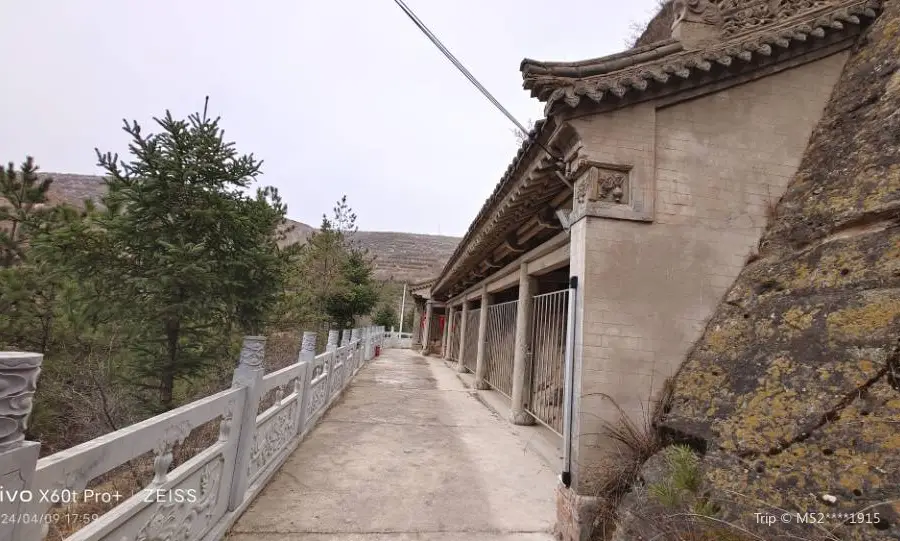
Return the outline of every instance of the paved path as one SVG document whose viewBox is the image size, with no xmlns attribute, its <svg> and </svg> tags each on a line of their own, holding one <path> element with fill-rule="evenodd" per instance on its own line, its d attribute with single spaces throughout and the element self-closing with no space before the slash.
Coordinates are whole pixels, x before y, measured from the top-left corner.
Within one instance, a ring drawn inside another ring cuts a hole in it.
<svg viewBox="0 0 900 541">
<path fill-rule="evenodd" d="M 426 359 L 407 350 L 388 350 L 361 372 L 350 388 L 288 460 L 232 530 L 228 541 L 548 541 L 555 516 L 554 490 L 557 478 L 546 463 L 528 448 L 526 439 L 512 426 L 484 406 L 441 361 Z"/>
</svg>

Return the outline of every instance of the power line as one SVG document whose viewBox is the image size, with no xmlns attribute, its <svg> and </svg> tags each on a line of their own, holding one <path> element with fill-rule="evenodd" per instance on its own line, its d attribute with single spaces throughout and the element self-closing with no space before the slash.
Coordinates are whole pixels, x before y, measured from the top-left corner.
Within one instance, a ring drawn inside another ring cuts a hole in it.
<svg viewBox="0 0 900 541">
<path fill-rule="evenodd" d="M 413 22 L 461 73 L 522 132 L 526 139 L 531 139 L 530 132 L 487 90 L 441 42 L 402 0 L 393 0 Z M 541 148 L 551 156 L 555 158 L 555 155 L 535 138 L 534 142 L 538 144 Z"/>
</svg>

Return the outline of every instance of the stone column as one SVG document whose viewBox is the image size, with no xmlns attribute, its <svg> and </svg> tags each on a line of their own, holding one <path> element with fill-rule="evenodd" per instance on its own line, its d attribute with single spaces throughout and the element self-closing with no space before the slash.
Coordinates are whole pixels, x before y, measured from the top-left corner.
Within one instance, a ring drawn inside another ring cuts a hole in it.
<svg viewBox="0 0 900 541">
<path fill-rule="evenodd" d="M 465 347 L 465 340 L 467 329 L 467 325 L 469 306 L 469 302 L 463 299 L 461 315 L 461 321 L 459 333 L 459 344 L 457 356 L 458 356 L 457 373 L 463 373 L 466 371 L 464 363 L 464 357 L 467 353 Z"/>
<path fill-rule="evenodd" d="M 447 304 L 445 310 L 445 323 L 442 344 L 442 356 L 445 360 L 450 353 L 450 341 L 452 321 L 453 321 L 454 309 L 451 305 Z"/>
<path fill-rule="evenodd" d="M 421 343 L 421 330 L 420 321 L 421 317 L 418 303 L 414 303 L 413 319 L 411 323 L 412 327 L 411 329 L 412 337 L 412 345 L 414 346 Z"/>
<path fill-rule="evenodd" d="M 237 449 L 236 468 L 232 483 L 228 509 L 233 511 L 243 502 L 249 482 L 248 473 L 256 427 L 257 412 L 261 395 L 260 391 L 264 372 L 263 363 L 266 340 L 264 336 L 248 336 L 244 338 L 239 360 L 239 365 L 234 373 L 232 386 L 246 388 L 246 398 L 243 411 L 240 418 L 240 431 Z"/>
<path fill-rule="evenodd" d="M 333 351 L 338 348 L 339 336 L 339 330 L 329 330 L 328 335 L 326 347 L 326 351 Z"/>
<path fill-rule="evenodd" d="M 341 346 L 347 346 L 351 342 L 352 336 L 352 329 L 344 329 L 342 332 Z"/>
<path fill-rule="evenodd" d="M 0 421 L 0 473 L 0 483 L 6 491 L 30 490 L 40 447 L 39 443 L 24 440 L 25 433 L 32 408 L 32 401 L 41 367 L 43 355 L 35 353 L 15 352 L 0 352 Z M 10 525 L 0 528 L 0 540 L 7 541 L 26 538 L 30 534 L 29 529 L 41 530 L 37 525 L 17 524 L 14 520 Z M 4 498 L 0 504 L 0 514 L 7 517 L 22 516 L 26 511 L 27 502 L 22 502 L 20 498 Z"/>
<path fill-rule="evenodd" d="M 426 311 L 423 334 L 423 352 L 427 353 L 431 340 L 431 323 L 434 316 L 434 308 L 432 299 L 426 302 Z"/>
<path fill-rule="evenodd" d="M 308 413 L 308 407 L 310 400 L 310 384 L 312 379 L 315 362 L 315 355 L 317 336 L 315 332 L 308 331 L 303 333 L 301 343 L 301 349 L 299 357 L 300 362 L 305 362 L 306 364 L 302 395 L 300 396 L 299 419 L 297 425 L 300 429 L 301 435 L 309 428 L 306 424 Z"/>
<path fill-rule="evenodd" d="M 527 263 L 523 263 L 520 268 L 519 293 L 517 307 L 513 374 L 512 379 L 511 408 L 509 421 L 517 425 L 530 425 L 535 422 L 533 417 L 525 411 L 526 402 L 528 398 L 525 388 L 531 363 L 532 313 L 533 296 L 536 289 L 536 279 L 528 275 Z"/>
<path fill-rule="evenodd" d="M 487 291 L 486 285 L 482 288 L 481 301 L 481 307 L 479 313 L 479 322 L 477 346 L 477 355 L 476 362 L 475 381 L 474 385 L 477 390 L 487 390 L 490 388 L 485 380 L 486 368 L 486 338 L 488 318 L 488 308 L 491 296 Z"/>
</svg>

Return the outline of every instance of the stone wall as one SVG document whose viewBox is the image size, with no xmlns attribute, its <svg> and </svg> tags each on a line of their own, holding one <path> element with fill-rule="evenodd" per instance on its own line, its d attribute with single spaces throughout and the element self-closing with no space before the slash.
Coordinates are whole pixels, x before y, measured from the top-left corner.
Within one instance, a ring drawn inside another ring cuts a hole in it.
<svg viewBox="0 0 900 541">
<path fill-rule="evenodd" d="M 580 136 L 588 159 L 608 164 L 631 166 L 631 189 L 646 196 L 636 216 L 650 211 L 653 223 L 588 216 L 575 223 L 572 230 L 572 274 L 580 278 L 576 365 L 576 435 L 574 488 L 584 495 L 592 491 L 587 473 L 606 445 L 601 435 L 601 419 L 615 420 L 619 415 L 610 402 L 611 398 L 630 415 L 639 419 L 649 408 L 648 400 L 676 370 L 757 243 L 771 211 L 798 165 L 811 132 L 820 116 L 847 57 L 845 53 L 698 98 L 658 108 L 660 104 L 646 103 L 609 113 L 570 121 Z"/>
</svg>

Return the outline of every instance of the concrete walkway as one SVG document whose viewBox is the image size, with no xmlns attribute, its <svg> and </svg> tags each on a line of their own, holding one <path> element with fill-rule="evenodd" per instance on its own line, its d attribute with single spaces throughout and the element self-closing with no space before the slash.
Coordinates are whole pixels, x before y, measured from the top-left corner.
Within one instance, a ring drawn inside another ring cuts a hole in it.
<svg viewBox="0 0 900 541">
<path fill-rule="evenodd" d="M 470 541 L 548 541 L 555 516 L 554 492 L 557 474 L 530 449 L 524 433 L 485 407 L 440 360 L 422 358 L 408 350 L 388 350 L 361 372 L 346 393 L 288 460 L 231 531 L 229 541 L 381 541 L 385 540 Z"/>
</svg>

